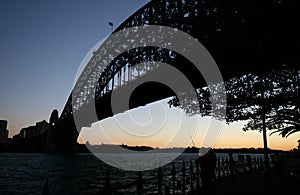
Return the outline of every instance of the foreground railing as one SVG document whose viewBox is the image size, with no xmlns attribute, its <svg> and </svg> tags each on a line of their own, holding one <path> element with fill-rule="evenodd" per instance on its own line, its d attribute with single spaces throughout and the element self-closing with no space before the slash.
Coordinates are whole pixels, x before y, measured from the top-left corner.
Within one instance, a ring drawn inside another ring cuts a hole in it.
<svg viewBox="0 0 300 195">
<path fill-rule="evenodd" d="M 136 194 L 140 195 L 145 194 L 189 194 L 195 191 L 199 191 L 201 187 L 203 187 L 201 169 L 198 159 L 195 159 L 188 161 L 183 160 L 174 162 L 164 167 L 156 169 L 150 176 L 144 176 L 142 172 L 136 172 L 136 179 L 132 182 L 122 185 L 121 182 L 114 182 L 114 178 L 112 178 L 109 169 L 107 173 L 103 190 L 103 194 Z M 215 171 L 215 175 L 214 180 L 217 180 L 226 177 L 239 173 L 251 171 L 262 171 L 264 165 L 262 156 L 254 156 L 246 155 L 247 158 L 241 159 L 234 161 L 234 168 L 232 171 L 230 168 L 229 156 L 221 156 L 217 157 Z"/>
</svg>

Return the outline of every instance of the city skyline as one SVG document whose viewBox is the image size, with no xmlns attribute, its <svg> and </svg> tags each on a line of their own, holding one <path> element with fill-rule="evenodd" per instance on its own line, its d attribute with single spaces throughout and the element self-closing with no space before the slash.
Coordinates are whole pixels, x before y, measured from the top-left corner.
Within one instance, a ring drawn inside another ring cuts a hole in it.
<svg viewBox="0 0 300 195">
<path fill-rule="evenodd" d="M 34 124 L 39 121 L 48 120 L 53 109 L 57 109 L 61 112 L 71 91 L 77 70 L 86 53 L 98 42 L 112 32 L 108 22 L 113 22 L 115 28 L 134 12 L 148 1 L 126 0 L 128 1 L 114 0 L 103 4 L 96 1 L 83 2 L 83 1 L 62 2 L 58 1 L 47 1 L 43 3 L 31 0 L 26 2 L 14 1 L 1 1 L 0 16 L 1 25 L 0 38 L 2 43 L 0 47 L 1 58 L 0 61 L 1 67 L 0 72 L 4 74 L 0 77 L 1 89 L 1 102 L 0 119 L 5 119 L 9 121 L 8 126 L 10 133 L 9 138 L 17 133 L 23 128 Z M 225 125 L 215 144 L 216 147 L 262 147 L 262 135 L 256 131 L 244 132 L 241 130 L 244 122 L 229 125 Z M 269 137 L 269 148 L 289 150 L 296 147 L 299 133 L 286 139 L 281 137 L 276 134 Z M 196 135 L 195 140 L 200 140 L 202 136 Z M 153 143 L 154 147 L 162 143 Z M 137 141 L 131 140 L 129 142 L 134 144 Z"/>
</svg>

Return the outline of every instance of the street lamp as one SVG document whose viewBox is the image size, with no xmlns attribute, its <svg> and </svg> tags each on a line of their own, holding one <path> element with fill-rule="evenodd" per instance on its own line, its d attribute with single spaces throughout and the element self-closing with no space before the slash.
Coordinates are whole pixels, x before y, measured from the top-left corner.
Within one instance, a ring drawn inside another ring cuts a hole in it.
<svg viewBox="0 0 300 195">
<path fill-rule="evenodd" d="M 111 32 L 113 32 L 113 22 L 108 22 L 108 25 L 111 26 Z"/>
</svg>

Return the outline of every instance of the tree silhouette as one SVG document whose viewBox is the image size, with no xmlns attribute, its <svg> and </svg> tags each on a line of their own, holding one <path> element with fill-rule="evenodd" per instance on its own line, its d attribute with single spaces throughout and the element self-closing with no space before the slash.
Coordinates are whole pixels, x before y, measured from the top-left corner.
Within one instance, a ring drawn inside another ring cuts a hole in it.
<svg viewBox="0 0 300 195">
<path fill-rule="evenodd" d="M 199 104 L 195 104 L 195 100 L 188 99 L 186 95 L 182 94 L 182 96 L 174 98 L 168 102 L 171 105 L 180 107 L 189 115 L 199 114 L 203 116 L 211 116 L 220 120 L 221 114 L 217 111 L 218 107 L 222 107 L 227 106 L 226 118 L 226 122 L 229 123 L 237 121 L 249 121 L 243 128 L 244 131 L 251 130 L 255 130 L 262 131 L 262 116 L 265 116 L 266 129 L 274 131 L 270 134 L 278 133 L 284 137 L 286 137 L 293 133 L 300 131 L 300 106 L 300 70 L 295 68 L 296 66 L 291 67 L 283 66 L 283 68 L 279 70 L 273 70 L 266 74 L 248 74 L 225 81 L 226 95 L 227 102 L 220 101 L 222 105 L 218 105 L 216 110 L 212 112 L 211 101 L 215 98 L 219 98 L 218 91 L 219 83 L 209 87 L 205 87 L 196 90 Z M 213 94 L 211 94 L 209 89 L 213 89 Z"/>
<path fill-rule="evenodd" d="M 300 131 L 300 113 L 299 104 L 300 98 L 299 94 L 300 82 L 299 84 L 300 76 L 300 70 L 283 70 L 274 72 L 268 76 L 265 80 L 259 82 L 264 82 L 265 95 L 265 99 L 257 105 L 256 109 L 252 108 L 253 115 L 249 117 L 249 121 L 242 130 L 257 130 L 261 131 L 262 126 L 262 122 L 261 117 L 262 108 L 259 104 L 264 105 L 265 110 L 266 122 L 266 128 L 275 131 L 270 134 L 279 133 L 283 137 L 287 137 L 292 134 L 296 132 Z"/>
</svg>

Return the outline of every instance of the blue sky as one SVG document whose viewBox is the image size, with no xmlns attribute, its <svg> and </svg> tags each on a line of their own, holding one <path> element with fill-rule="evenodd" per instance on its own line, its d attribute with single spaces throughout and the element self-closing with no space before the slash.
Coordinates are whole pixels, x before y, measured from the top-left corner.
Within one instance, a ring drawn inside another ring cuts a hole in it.
<svg viewBox="0 0 300 195">
<path fill-rule="evenodd" d="M 86 53 L 98 42 L 107 36 L 112 31 L 107 22 L 112 21 L 116 27 L 139 8 L 148 2 L 147 0 L 54 0 L 0 0 L 0 76 L 0 118 L 5 119 L 9 121 L 8 129 L 10 130 L 10 136 L 14 135 L 22 128 L 44 119 L 48 121 L 52 110 L 56 108 L 61 112 L 72 88 L 77 69 Z"/>
</svg>

